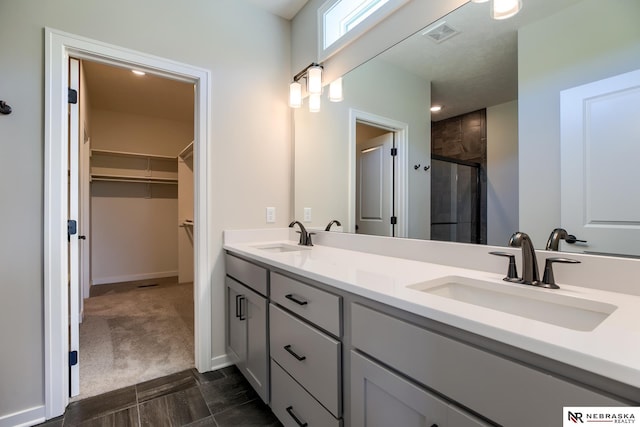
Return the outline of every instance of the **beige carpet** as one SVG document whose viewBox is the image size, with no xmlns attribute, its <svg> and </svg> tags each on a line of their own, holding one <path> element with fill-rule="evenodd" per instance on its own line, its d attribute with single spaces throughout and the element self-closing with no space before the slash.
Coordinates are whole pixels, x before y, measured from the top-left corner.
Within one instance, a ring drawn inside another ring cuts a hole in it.
<svg viewBox="0 0 640 427">
<path fill-rule="evenodd" d="M 84 319 L 80 326 L 80 399 L 194 367 L 193 284 L 163 284 L 159 286 L 143 287 L 125 291 L 111 292 L 84 300 Z"/>
</svg>

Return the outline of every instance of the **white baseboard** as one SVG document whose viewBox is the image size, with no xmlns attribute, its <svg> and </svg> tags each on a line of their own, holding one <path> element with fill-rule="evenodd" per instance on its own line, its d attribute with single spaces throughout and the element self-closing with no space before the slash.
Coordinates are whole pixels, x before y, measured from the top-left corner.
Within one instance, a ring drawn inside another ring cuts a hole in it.
<svg viewBox="0 0 640 427">
<path fill-rule="evenodd" d="M 229 355 L 226 354 L 215 357 L 214 356 L 211 360 L 210 368 L 209 370 L 211 371 L 219 369 L 235 364 L 235 360 Z"/>
<path fill-rule="evenodd" d="M 0 416 L 0 427 L 23 427 L 36 425 L 45 421 L 45 408 L 44 405 L 27 409 L 11 414 Z"/>
<path fill-rule="evenodd" d="M 169 277 L 178 276 L 178 270 L 174 271 L 169 271 L 148 273 L 106 277 L 96 278 L 94 277 L 92 280 L 92 285 L 99 285 L 116 283 L 133 281 L 155 279 Z"/>
</svg>

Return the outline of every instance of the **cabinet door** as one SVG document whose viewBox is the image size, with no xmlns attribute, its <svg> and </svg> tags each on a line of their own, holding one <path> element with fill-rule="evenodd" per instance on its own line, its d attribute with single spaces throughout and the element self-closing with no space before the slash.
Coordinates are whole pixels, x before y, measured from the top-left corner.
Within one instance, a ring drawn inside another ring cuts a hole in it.
<svg viewBox="0 0 640 427">
<path fill-rule="evenodd" d="M 227 344 L 228 352 L 234 360 L 239 369 L 243 369 L 246 358 L 247 329 L 243 320 L 244 316 L 241 316 L 241 307 L 243 296 L 246 292 L 244 287 L 227 276 L 225 280 L 227 291 Z"/>
<path fill-rule="evenodd" d="M 449 409 L 448 404 L 421 388 L 416 386 L 383 367 L 351 350 L 351 426 L 356 427 L 385 427 L 389 426 L 418 427 L 441 427 L 446 426 L 447 416 Z"/>
<path fill-rule="evenodd" d="M 263 297 L 231 278 L 226 276 L 227 296 L 227 345 L 229 354 L 234 358 L 237 366 L 265 403 L 269 402 L 269 387 L 268 382 L 269 374 L 269 361 L 267 341 L 267 300 Z"/>
<path fill-rule="evenodd" d="M 245 298 L 241 300 L 241 315 L 246 328 L 246 345 L 245 376 L 260 396 L 265 403 L 269 403 L 269 387 L 268 383 L 269 373 L 269 354 L 267 344 L 267 312 L 268 308 L 267 299 L 247 289 L 244 296 Z"/>
</svg>

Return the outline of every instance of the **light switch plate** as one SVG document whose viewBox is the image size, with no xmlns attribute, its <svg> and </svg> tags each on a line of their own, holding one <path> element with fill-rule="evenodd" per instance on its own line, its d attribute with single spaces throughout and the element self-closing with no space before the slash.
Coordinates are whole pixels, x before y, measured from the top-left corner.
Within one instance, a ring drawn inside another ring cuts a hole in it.
<svg viewBox="0 0 640 427">
<path fill-rule="evenodd" d="M 266 210 L 266 223 L 275 223 L 276 221 L 276 208 L 274 207 L 267 207 Z"/>
<path fill-rule="evenodd" d="M 307 207 L 304 208 L 303 217 L 303 221 L 306 222 L 311 222 L 311 208 Z"/>
</svg>

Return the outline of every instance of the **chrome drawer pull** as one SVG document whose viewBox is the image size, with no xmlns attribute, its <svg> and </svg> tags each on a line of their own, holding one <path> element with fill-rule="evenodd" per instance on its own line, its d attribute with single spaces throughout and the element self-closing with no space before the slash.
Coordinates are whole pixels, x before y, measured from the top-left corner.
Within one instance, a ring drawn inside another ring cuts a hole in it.
<svg viewBox="0 0 640 427">
<path fill-rule="evenodd" d="M 309 425 L 305 422 L 301 422 L 298 418 L 293 412 L 293 408 L 294 407 L 290 406 L 286 408 L 287 413 L 289 414 L 298 425 L 300 427 L 306 427 Z"/>
<path fill-rule="evenodd" d="M 308 304 L 308 301 L 298 299 L 292 294 L 288 294 L 284 297 L 298 304 L 299 305 L 304 305 Z"/>
<path fill-rule="evenodd" d="M 297 354 L 292 350 L 291 349 L 291 345 L 287 345 L 283 347 L 285 348 L 284 349 L 293 356 L 299 361 L 302 361 L 306 359 L 306 356 L 300 356 Z"/>
</svg>

